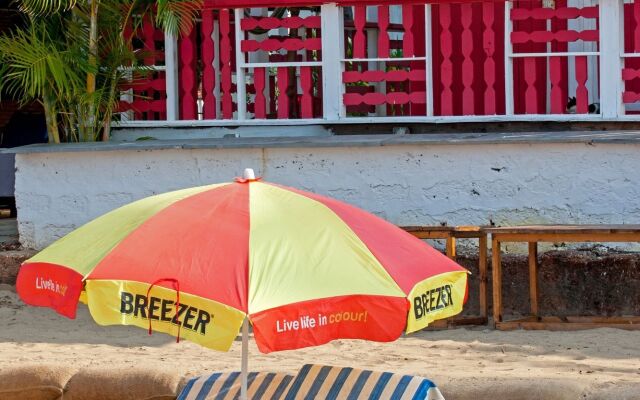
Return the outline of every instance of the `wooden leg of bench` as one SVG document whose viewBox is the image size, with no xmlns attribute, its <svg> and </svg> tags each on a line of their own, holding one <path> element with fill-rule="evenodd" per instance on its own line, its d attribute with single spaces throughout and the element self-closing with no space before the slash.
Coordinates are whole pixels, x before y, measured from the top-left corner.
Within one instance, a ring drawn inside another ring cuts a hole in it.
<svg viewBox="0 0 640 400">
<path fill-rule="evenodd" d="M 446 255 L 450 258 L 454 260 L 455 260 L 456 256 L 456 239 L 454 236 L 450 235 L 446 238 Z"/>
<path fill-rule="evenodd" d="M 537 242 L 529 242 L 528 262 L 529 266 L 529 276 L 530 298 L 530 303 L 531 315 L 538 317 L 538 283 L 537 274 L 538 266 L 537 262 L 538 250 Z"/>
<path fill-rule="evenodd" d="M 493 316 L 494 324 L 502 321 L 502 309 L 501 300 L 502 296 L 501 285 L 502 280 L 501 261 L 501 247 L 500 242 L 494 238 L 492 240 L 492 252 L 493 286 Z"/>
<path fill-rule="evenodd" d="M 479 278 L 480 312 L 480 316 L 486 319 L 488 315 L 487 292 L 487 235 L 481 235 L 479 239 Z"/>
</svg>

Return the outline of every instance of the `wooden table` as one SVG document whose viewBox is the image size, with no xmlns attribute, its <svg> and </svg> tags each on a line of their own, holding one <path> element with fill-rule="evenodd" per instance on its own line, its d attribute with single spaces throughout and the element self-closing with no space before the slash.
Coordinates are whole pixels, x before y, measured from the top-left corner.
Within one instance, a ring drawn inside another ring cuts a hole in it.
<svg viewBox="0 0 640 400">
<path fill-rule="evenodd" d="M 521 328 L 530 329 L 571 330 L 598 327 L 614 327 L 626 329 L 640 329 L 640 317 L 540 317 L 538 307 L 538 280 L 537 276 L 538 266 L 538 242 L 545 242 L 559 243 L 564 242 L 640 242 L 640 225 L 534 225 L 513 227 L 485 228 L 486 232 L 492 235 L 493 300 L 493 315 L 494 323 L 497 329 L 505 330 Z M 505 242 L 528 242 L 528 256 L 531 316 L 523 319 L 507 321 L 503 321 L 502 308 L 502 282 L 501 245 Z"/>
<path fill-rule="evenodd" d="M 486 324 L 488 320 L 487 289 L 487 235 L 483 228 L 478 226 L 406 226 L 401 228 L 421 239 L 445 239 L 445 251 L 447 256 L 454 260 L 456 259 L 456 239 L 478 239 L 479 243 L 479 292 L 480 316 L 460 316 L 440 321 L 436 321 L 431 325 L 437 327 L 467 325 L 479 325 Z"/>
</svg>

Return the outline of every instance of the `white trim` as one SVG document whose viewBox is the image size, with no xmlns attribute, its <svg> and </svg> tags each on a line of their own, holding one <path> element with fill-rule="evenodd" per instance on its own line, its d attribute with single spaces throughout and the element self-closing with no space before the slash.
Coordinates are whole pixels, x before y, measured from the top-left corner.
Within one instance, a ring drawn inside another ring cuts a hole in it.
<svg viewBox="0 0 640 400">
<path fill-rule="evenodd" d="M 622 58 L 629 58 L 640 57 L 640 53 L 624 53 L 619 56 Z"/>
<path fill-rule="evenodd" d="M 599 56 L 601 52 L 549 52 L 547 53 L 512 53 L 509 57 L 513 58 L 534 57 L 545 57 L 570 56 Z"/>
<path fill-rule="evenodd" d="M 599 15 L 600 21 L 609 21 L 612 23 L 607 23 L 606 29 L 600 29 L 600 50 L 602 55 L 600 59 L 600 110 L 603 116 L 609 118 L 615 118 L 624 114 L 624 105 L 622 100 L 623 84 L 621 73 L 623 66 L 621 55 L 624 50 L 624 32 L 623 7 L 620 0 L 599 0 Z"/>
<path fill-rule="evenodd" d="M 426 80 L 426 110 L 427 116 L 433 116 L 434 112 L 433 74 L 432 66 L 433 58 L 432 33 L 432 29 L 431 4 L 425 4 L 425 54 L 426 58 L 425 62 Z"/>
<path fill-rule="evenodd" d="M 244 31 L 241 30 L 241 21 L 244 11 L 243 7 L 234 9 L 235 19 L 235 43 L 236 65 L 236 93 L 237 115 L 238 120 L 246 120 L 246 87 L 245 72 L 242 66 L 245 55 L 241 49 L 241 42 L 244 38 Z"/>
<path fill-rule="evenodd" d="M 510 36 L 513 28 L 510 17 L 512 5 L 512 1 L 505 1 L 505 10 L 504 15 L 505 19 L 504 24 L 504 51 L 505 59 L 504 58 L 505 65 L 505 113 L 509 116 L 513 115 L 514 111 L 513 75 L 513 67 L 512 48 Z"/>
<path fill-rule="evenodd" d="M 257 68 L 262 67 L 266 68 L 273 67 L 293 67 L 316 66 L 321 66 L 323 65 L 322 61 L 308 61 L 306 62 L 265 62 L 243 63 L 241 64 L 241 68 L 246 68 L 244 69 L 253 68 Z"/>
<path fill-rule="evenodd" d="M 342 96 L 343 90 L 342 75 L 343 65 L 339 60 L 344 56 L 343 41 L 343 23 L 342 8 L 337 6 L 334 2 L 330 4 L 321 5 L 322 53 L 323 112 L 324 119 L 334 121 L 345 115 Z"/>
<path fill-rule="evenodd" d="M 179 119 L 179 104 L 178 100 L 179 96 L 179 88 L 178 83 L 179 75 L 179 66 L 177 52 L 177 39 L 175 36 L 165 33 L 165 64 L 166 110 L 167 121 L 174 121 Z"/>
</svg>

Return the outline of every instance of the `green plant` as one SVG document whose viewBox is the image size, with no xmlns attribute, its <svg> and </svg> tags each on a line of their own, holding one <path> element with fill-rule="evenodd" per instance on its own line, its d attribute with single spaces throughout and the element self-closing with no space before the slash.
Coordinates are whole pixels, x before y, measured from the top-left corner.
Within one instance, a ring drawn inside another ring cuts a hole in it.
<svg viewBox="0 0 640 400">
<path fill-rule="evenodd" d="M 151 70 L 143 64 L 144 52 L 136 51 L 131 44 L 131 37 L 126 36 L 127 26 L 136 31 L 142 19 L 135 16 L 153 13 L 157 25 L 173 35 L 190 31 L 195 17 L 202 5 L 202 0 L 110 0 L 18 0 L 17 3 L 24 16 L 24 25 L 0 37 L 0 89 L 24 103 L 34 100 L 40 101 L 44 107 L 50 142 L 108 140 L 112 121 L 120 98 L 120 85 L 130 80 L 131 75 L 143 79 Z"/>
</svg>

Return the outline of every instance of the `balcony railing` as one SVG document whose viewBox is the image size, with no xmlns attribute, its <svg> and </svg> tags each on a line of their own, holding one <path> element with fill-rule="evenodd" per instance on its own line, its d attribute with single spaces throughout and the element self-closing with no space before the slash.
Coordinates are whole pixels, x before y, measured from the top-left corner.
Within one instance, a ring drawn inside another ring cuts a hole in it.
<svg viewBox="0 0 640 400">
<path fill-rule="evenodd" d="M 338 122 L 557 120 L 640 120 L 640 0 L 627 3 L 619 0 L 529 0 L 525 1 L 420 4 L 408 3 L 351 6 L 330 4 L 297 8 L 204 9 L 194 31 L 178 40 L 160 33 L 147 21 L 135 41 L 161 54 L 144 61 L 158 71 L 146 82 L 122 92 L 122 123 L 135 125 L 172 123 L 227 124 L 277 123 L 282 124 Z"/>
</svg>

